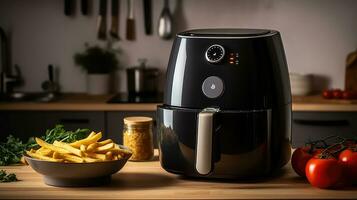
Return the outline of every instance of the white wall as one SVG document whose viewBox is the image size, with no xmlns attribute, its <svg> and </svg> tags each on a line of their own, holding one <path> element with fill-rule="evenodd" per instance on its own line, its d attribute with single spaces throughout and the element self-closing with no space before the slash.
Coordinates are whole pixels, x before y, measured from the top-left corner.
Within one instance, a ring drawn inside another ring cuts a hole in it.
<svg viewBox="0 0 357 200">
<path fill-rule="evenodd" d="M 279 30 L 282 34 L 290 70 L 292 72 L 316 74 L 330 78 L 332 87 L 344 87 L 345 59 L 347 54 L 357 48 L 357 1 L 353 0 L 216 0 L 170 0 L 172 10 L 175 10 L 175 20 L 178 31 L 193 28 L 220 27 L 235 27 L 268 28 Z M 80 92 L 86 90 L 85 75 L 79 67 L 75 67 L 72 58 L 74 53 L 82 50 L 85 42 L 93 44 L 101 43 L 96 38 L 96 20 L 98 1 L 93 0 L 93 7 L 91 16 L 82 16 L 79 11 L 79 0 L 75 17 L 66 17 L 63 13 L 63 0 L 0 0 L 0 25 L 11 35 L 12 63 L 19 64 L 25 77 L 26 83 L 20 90 L 29 91 L 40 91 L 42 82 L 47 78 L 46 66 L 50 63 L 54 64 L 60 69 L 60 83 L 64 92 Z M 135 10 L 137 35 L 137 40 L 133 42 L 122 40 L 120 45 L 124 53 L 119 57 L 126 68 L 137 63 L 138 58 L 145 57 L 149 59 L 149 65 L 158 67 L 165 71 L 172 42 L 160 40 L 157 35 L 149 36 L 144 35 L 142 7 L 142 0 L 136 0 Z M 124 37 L 125 31 L 126 1 L 121 0 L 120 36 Z M 155 31 L 162 4 L 162 0 L 153 0 L 154 19 Z M 121 91 L 125 90 L 125 78 L 121 70 Z"/>
</svg>

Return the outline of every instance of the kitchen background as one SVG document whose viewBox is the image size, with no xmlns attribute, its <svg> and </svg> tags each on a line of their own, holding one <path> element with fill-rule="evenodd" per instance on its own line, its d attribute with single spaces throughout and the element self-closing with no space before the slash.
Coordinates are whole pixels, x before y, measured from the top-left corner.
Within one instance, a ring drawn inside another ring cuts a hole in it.
<svg viewBox="0 0 357 200">
<path fill-rule="evenodd" d="M 353 0 L 301 0 L 297 1 L 283 0 L 170 0 L 170 7 L 173 14 L 174 26 L 176 31 L 195 28 L 215 28 L 220 27 L 277 29 L 281 32 L 287 56 L 290 72 L 318 75 L 328 81 L 330 87 L 344 88 L 345 62 L 347 54 L 357 48 L 357 27 L 356 23 L 357 15 L 357 1 Z M 0 0 L 0 26 L 4 28 L 10 40 L 12 65 L 16 64 L 20 66 L 26 83 L 17 90 L 26 91 L 41 91 L 41 83 L 47 79 L 47 64 L 53 64 L 59 69 L 59 81 L 62 92 L 86 92 L 86 73 L 74 65 L 73 54 L 83 51 L 85 42 L 104 45 L 104 42 L 97 40 L 96 22 L 98 11 L 99 1 L 93 0 L 89 16 L 84 16 L 80 13 L 78 0 L 74 15 L 69 17 L 63 14 L 63 0 L 33 0 L 29 1 L 19 0 Z M 148 58 L 148 65 L 158 67 L 164 72 L 168 61 L 172 40 L 164 41 L 157 36 L 157 25 L 159 16 L 163 6 L 163 0 L 153 0 L 153 26 L 154 34 L 150 36 L 145 35 L 144 30 L 142 1 L 135 1 L 136 41 L 125 41 L 125 23 L 127 12 L 126 1 L 120 1 L 120 35 L 123 39 L 119 43 L 122 53 L 119 57 L 123 69 L 138 64 L 138 58 Z M 119 79 L 118 91 L 126 91 L 126 79 L 124 70 L 119 70 L 117 74 Z M 108 7 L 108 26 L 110 23 L 110 11 Z"/>
</svg>

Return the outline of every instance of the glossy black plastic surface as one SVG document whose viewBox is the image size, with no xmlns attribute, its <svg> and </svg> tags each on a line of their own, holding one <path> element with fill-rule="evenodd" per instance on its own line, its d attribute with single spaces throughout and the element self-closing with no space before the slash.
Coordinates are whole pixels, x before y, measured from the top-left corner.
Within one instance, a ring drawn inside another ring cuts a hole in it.
<svg viewBox="0 0 357 200">
<path fill-rule="evenodd" d="M 258 29 L 197 29 L 195 30 L 190 30 L 182 32 L 177 35 L 180 37 L 216 37 L 214 38 L 221 37 L 244 37 L 242 36 L 248 37 L 264 35 L 274 32 L 270 30 Z"/>
<path fill-rule="evenodd" d="M 286 164 L 290 160 L 291 116 L 291 96 L 288 72 L 283 46 L 279 32 L 271 30 L 247 29 L 206 29 L 186 31 L 177 35 L 173 45 L 168 66 L 164 97 L 164 105 L 158 107 L 157 113 L 160 159 L 162 167 L 169 172 L 191 176 L 223 178 L 252 178 L 267 175 Z M 197 124 L 198 114 L 204 109 L 210 107 L 219 108 L 219 112 L 214 115 L 213 130 L 212 163 L 213 171 L 209 174 L 204 176 L 198 173 L 195 168 L 196 156 Z M 223 93 L 214 98 L 210 98 L 203 91 L 202 83 L 208 78 L 213 76 L 223 80 Z M 217 63 L 208 62 L 205 56 L 207 49 L 216 44 L 222 46 L 225 51 L 225 57 Z"/>
<path fill-rule="evenodd" d="M 290 152 L 289 137 L 285 137 L 279 134 L 278 130 L 272 127 L 272 110 L 265 110 L 250 112 L 245 112 L 223 111 L 216 114 L 214 118 L 214 124 L 215 130 L 213 134 L 212 161 L 213 171 L 209 175 L 205 176 L 200 175 L 195 168 L 196 152 L 196 145 L 197 115 L 202 110 L 190 109 L 180 109 L 161 106 L 158 109 L 158 139 L 160 154 L 160 159 L 162 167 L 169 172 L 191 176 L 222 178 L 254 178 L 269 175 L 274 169 L 278 169 L 288 161 L 290 157 Z"/>
<path fill-rule="evenodd" d="M 174 42 L 168 66 L 166 79 L 164 101 L 164 105 L 191 108 L 219 107 L 221 109 L 248 110 L 271 109 L 275 106 L 284 105 L 291 103 L 290 86 L 288 76 L 288 71 L 280 35 L 277 31 L 266 31 L 267 34 L 260 34 L 250 37 L 246 36 L 242 36 L 244 31 L 239 29 L 240 34 L 233 37 L 230 35 L 235 32 L 231 30 L 227 37 L 222 37 L 221 31 L 201 31 L 201 34 L 199 30 L 193 31 L 194 35 L 211 35 L 208 37 L 178 35 Z M 203 81 L 210 76 L 216 76 L 221 78 L 224 82 L 224 93 L 218 98 L 207 98 L 201 90 Z M 220 63 L 211 63 L 206 60 L 205 55 L 207 49 L 214 44 L 222 45 L 227 53 L 225 57 Z M 230 62 L 231 58 L 235 59 L 232 65 Z M 252 33 L 248 30 L 247 35 Z"/>
</svg>

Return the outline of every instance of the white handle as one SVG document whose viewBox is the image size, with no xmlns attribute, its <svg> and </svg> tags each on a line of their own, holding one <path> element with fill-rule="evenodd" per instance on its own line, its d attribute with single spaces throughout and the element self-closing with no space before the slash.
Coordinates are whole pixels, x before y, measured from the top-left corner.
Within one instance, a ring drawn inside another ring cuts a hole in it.
<svg viewBox="0 0 357 200">
<path fill-rule="evenodd" d="M 127 0 L 128 8 L 128 19 L 134 19 L 134 0 Z"/>
<path fill-rule="evenodd" d="M 204 110 L 198 114 L 198 122 L 197 137 L 196 160 L 196 169 L 199 174 L 205 175 L 209 174 L 212 170 L 212 149 L 213 127 L 213 118 L 214 114 L 219 111 L 216 109 L 209 108 Z"/>
</svg>

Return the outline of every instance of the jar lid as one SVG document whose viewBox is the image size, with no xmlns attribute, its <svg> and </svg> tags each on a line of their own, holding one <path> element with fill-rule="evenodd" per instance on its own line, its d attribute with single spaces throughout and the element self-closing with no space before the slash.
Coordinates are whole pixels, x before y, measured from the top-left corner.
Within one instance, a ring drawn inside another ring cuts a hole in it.
<svg viewBox="0 0 357 200">
<path fill-rule="evenodd" d="M 134 117 L 125 117 L 124 120 L 124 124 L 131 125 L 148 125 L 152 123 L 153 119 L 149 117 L 136 116 Z"/>
</svg>

